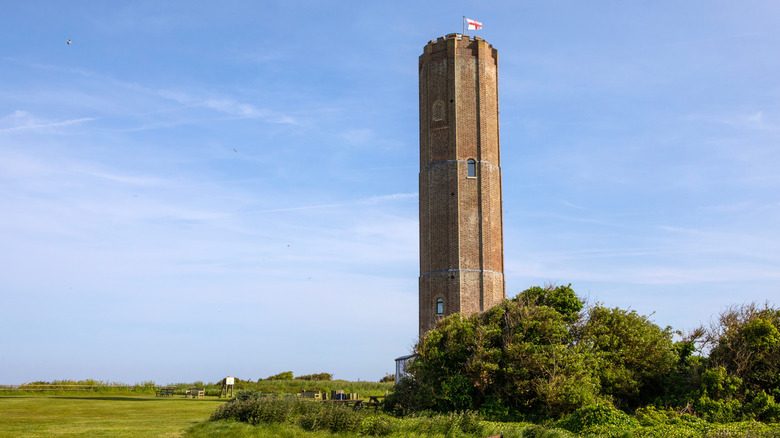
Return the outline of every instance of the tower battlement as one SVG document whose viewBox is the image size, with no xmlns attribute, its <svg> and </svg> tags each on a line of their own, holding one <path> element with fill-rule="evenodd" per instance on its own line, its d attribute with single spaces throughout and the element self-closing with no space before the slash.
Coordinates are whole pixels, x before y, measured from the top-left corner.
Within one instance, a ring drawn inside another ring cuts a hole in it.
<svg viewBox="0 0 780 438">
<path fill-rule="evenodd" d="M 423 56 L 445 51 L 448 47 L 457 48 L 459 55 L 473 56 L 490 57 L 494 58 L 497 63 L 498 54 L 491 44 L 477 36 L 471 36 L 457 33 L 453 33 L 442 37 L 432 40 L 425 46 Z"/>
</svg>

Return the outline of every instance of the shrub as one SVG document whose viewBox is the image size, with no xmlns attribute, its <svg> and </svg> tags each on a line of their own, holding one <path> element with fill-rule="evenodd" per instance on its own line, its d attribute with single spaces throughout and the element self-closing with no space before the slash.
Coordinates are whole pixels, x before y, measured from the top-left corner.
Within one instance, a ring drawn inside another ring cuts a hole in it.
<svg viewBox="0 0 780 438">
<path fill-rule="evenodd" d="M 506 421 L 510 419 L 509 408 L 501 404 L 501 403 L 495 396 L 489 396 L 482 404 L 479 411 L 480 415 L 488 420 L 497 421 Z"/>
<path fill-rule="evenodd" d="M 252 390 L 238 390 L 235 395 L 235 399 L 239 401 L 241 401 L 260 398 L 260 392 Z"/>
<path fill-rule="evenodd" d="M 562 420 L 559 424 L 563 428 L 576 433 L 587 432 L 591 432 L 597 428 L 610 427 L 625 430 L 633 429 L 639 426 L 638 421 L 625 413 L 605 403 L 599 403 L 594 405 L 577 409 Z"/>
<path fill-rule="evenodd" d="M 333 376 L 329 373 L 318 373 L 316 374 L 312 374 L 300 376 L 293 378 L 296 380 L 319 381 L 331 381 Z"/>
<path fill-rule="evenodd" d="M 671 339 L 673 334 L 671 328 L 662 329 L 650 321 L 648 317 L 636 312 L 596 305 L 588 311 L 588 320 L 582 332 L 582 341 L 592 346 L 593 352 L 598 356 L 600 364 L 597 370 L 602 394 L 609 396 L 618 408 L 637 407 L 652 401 L 655 397 L 663 395 L 663 382 L 676 368 L 679 358 L 678 351 Z"/>
<path fill-rule="evenodd" d="M 373 436 L 380 436 L 387 435 L 393 432 L 394 428 L 390 418 L 385 416 L 374 415 L 363 418 L 360 430 L 361 434 Z"/>
<path fill-rule="evenodd" d="M 733 306 L 722 312 L 717 322 L 710 327 L 707 340 L 712 349 L 710 353 L 710 359 L 715 365 L 724 367 L 730 374 L 740 378 L 747 389 L 759 391 L 763 390 L 769 393 L 775 389 L 780 388 L 780 309 L 772 308 L 767 304 L 760 306 L 755 303 L 738 306 Z"/>
<path fill-rule="evenodd" d="M 318 404 L 319 409 L 312 410 L 301 416 L 298 423 L 302 429 L 311 431 L 316 430 L 328 430 L 335 433 L 342 432 L 359 432 L 362 425 L 363 415 L 359 411 L 339 405 L 333 404 Z"/>
<path fill-rule="evenodd" d="M 276 375 L 270 376 L 264 380 L 292 380 L 294 379 L 293 372 L 291 371 L 285 371 L 287 372 L 283 372 Z"/>
<path fill-rule="evenodd" d="M 755 420 L 772 423 L 780 421 L 780 404 L 776 403 L 774 397 L 765 393 L 764 391 L 759 391 L 752 399 L 749 403 L 744 404 L 743 408 L 746 415 Z"/>
<path fill-rule="evenodd" d="M 670 409 L 659 409 L 652 405 L 650 406 L 642 407 L 637 409 L 634 416 L 641 426 L 651 427 L 670 423 L 680 415 L 675 411 Z"/>
<path fill-rule="evenodd" d="M 317 404 L 311 402 L 294 399 L 281 399 L 255 398 L 251 397 L 243 400 L 234 399 L 218 407 L 212 414 L 210 418 L 211 421 L 224 420 L 230 419 L 255 425 L 261 423 L 292 423 L 293 419 L 305 414 L 317 408 Z"/>
<path fill-rule="evenodd" d="M 474 435 L 483 435 L 484 429 L 477 414 L 472 411 L 466 411 L 464 412 L 452 412 L 445 414 L 424 415 L 411 417 L 414 423 L 411 427 L 412 431 L 418 434 L 454 436 L 459 433 L 464 433 Z"/>
<path fill-rule="evenodd" d="M 395 382 L 395 375 L 393 374 L 387 374 L 378 381 L 381 383 L 391 383 Z"/>
<path fill-rule="evenodd" d="M 712 399 L 706 395 L 702 395 L 694 402 L 694 408 L 701 418 L 709 422 L 718 423 L 726 423 L 738 421 L 743 419 L 742 412 L 742 405 L 738 400 Z"/>
<path fill-rule="evenodd" d="M 218 407 L 210 417 L 210 421 L 231 420 L 247 423 L 252 425 L 265 424 L 281 424 L 296 425 L 307 431 L 315 431 L 322 430 L 337 433 L 360 433 L 366 435 L 379 436 L 389 434 L 393 429 L 393 419 L 382 414 L 365 410 L 358 410 L 337 404 L 317 402 L 297 399 L 280 399 L 263 397 L 252 391 L 242 391 L 238 397 Z M 459 422 L 468 426 L 470 419 L 462 420 Z"/>
<path fill-rule="evenodd" d="M 638 408 L 635 413 L 634 418 L 638 421 L 641 426 L 652 428 L 663 426 L 698 426 L 704 423 L 701 419 L 687 413 L 681 414 L 671 408 L 660 409 L 654 406 L 645 406 L 647 407 Z"/>
<path fill-rule="evenodd" d="M 407 376 L 400 381 L 387 396 L 384 401 L 382 407 L 385 412 L 398 416 L 406 415 L 415 412 L 420 412 L 434 408 L 435 404 L 432 391 L 429 386 L 420 384 L 419 381 L 411 376 Z"/>
<path fill-rule="evenodd" d="M 570 323 L 576 321 L 579 317 L 578 312 L 582 310 L 583 304 L 571 288 L 571 283 L 567 286 L 562 286 L 554 287 L 550 285 L 544 288 L 536 286 L 521 292 L 520 297 L 530 303 L 537 305 L 545 305 L 553 308 L 562 315 L 566 321 Z"/>
<path fill-rule="evenodd" d="M 599 381 L 593 373 L 599 363 L 586 345 L 577 345 L 571 334 L 573 321 L 582 305 L 568 286 L 554 289 L 531 288 L 513 299 L 507 300 L 483 313 L 470 316 L 452 315 L 441 321 L 434 330 L 429 331 L 415 346 L 416 358 L 406 368 L 413 380 L 395 386 L 395 391 L 400 396 L 387 399 L 390 410 L 407 412 L 428 409 L 443 412 L 477 409 L 496 418 L 506 417 L 512 412 L 520 412 L 530 417 L 556 417 L 593 403 L 598 395 Z"/>
</svg>

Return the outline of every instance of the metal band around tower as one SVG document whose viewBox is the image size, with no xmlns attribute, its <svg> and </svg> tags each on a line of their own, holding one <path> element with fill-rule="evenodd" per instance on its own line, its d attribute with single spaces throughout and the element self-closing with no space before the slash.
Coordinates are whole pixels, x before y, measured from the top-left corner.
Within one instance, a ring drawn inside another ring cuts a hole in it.
<svg viewBox="0 0 780 438">
<path fill-rule="evenodd" d="M 445 164 L 453 162 L 461 162 L 465 163 L 469 160 L 464 160 L 459 159 L 455 160 L 445 160 L 427 164 L 422 167 L 426 168 L 438 165 Z M 484 163 L 494 167 L 498 169 L 501 167 L 491 162 L 485 160 L 481 160 L 475 162 L 480 163 Z"/>
<path fill-rule="evenodd" d="M 426 272 L 421 274 L 420 277 L 426 276 L 432 274 L 444 273 L 461 272 L 479 272 L 496 274 L 504 276 L 504 273 L 490 270 L 468 269 L 449 269 L 445 270 L 441 270 L 433 271 Z"/>
</svg>

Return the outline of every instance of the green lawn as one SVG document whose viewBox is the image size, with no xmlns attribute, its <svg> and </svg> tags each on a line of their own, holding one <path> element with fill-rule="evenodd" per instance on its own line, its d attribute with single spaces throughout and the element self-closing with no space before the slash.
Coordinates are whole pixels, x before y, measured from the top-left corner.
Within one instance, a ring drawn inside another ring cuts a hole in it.
<svg viewBox="0 0 780 438">
<path fill-rule="evenodd" d="M 36 437 L 53 436 L 74 437 L 78 436 L 143 437 L 155 436 L 168 437 L 180 437 L 195 424 L 205 422 L 216 407 L 226 401 L 215 398 L 188 399 L 178 396 L 171 398 L 158 398 L 149 395 L 97 394 L 93 393 L 82 395 L 60 395 L 0 396 L 0 437 Z"/>
<path fill-rule="evenodd" d="M 352 434 L 333 434 L 323 431 L 307 432 L 294 425 L 280 425 L 262 424 L 255 426 L 229 421 L 207 422 L 212 412 L 227 400 L 213 397 L 202 399 L 186 399 L 181 396 L 170 398 L 157 398 L 152 395 L 139 395 L 131 393 L 108 394 L 94 393 L 83 393 L 79 395 L 66 394 L 52 395 L 12 395 L 0 396 L 0 437 L 88 437 L 171 437 L 194 438 L 216 437 L 277 438 L 335 438 L 356 436 Z M 443 438 L 450 436 L 476 438 L 502 433 L 508 438 L 519 438 L 529 436 L 552 438 L 588 437 L 681 438 L 780 438 L 780 425 L 745 422 L 720 425 L 703 423 L 690 426 L 680 425 L 660 425 L 652 427 L 639 427 L 631 431 L 608 427 L 578 435 L 523 423 L 485 423 L 484 433 L 477 435 L 461 433 L 450 434 L 439 431 L 441 421 L 418 418 L 393 420 L 397 427 L 387 438 L 407 438 L 414 437 Z"/>
</svg>

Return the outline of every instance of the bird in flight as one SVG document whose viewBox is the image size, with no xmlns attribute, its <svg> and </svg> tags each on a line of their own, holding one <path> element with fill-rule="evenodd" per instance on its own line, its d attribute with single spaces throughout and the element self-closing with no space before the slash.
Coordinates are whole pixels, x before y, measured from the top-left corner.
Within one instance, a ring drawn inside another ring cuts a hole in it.
<svg viewBox="0 0 780 438">
<path fill-rule="evenodd" d="M 236 152 L 237 154 L 237 150 L 234 148 L 233 149 L 235 153 Z"/>
<path fill-rule="evenodd" d="M 71 44 L 71 40 L 69 40 L 71 39 L 67 40 L 67 45 L 70 45 Z"/>
</svg>

